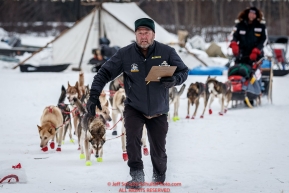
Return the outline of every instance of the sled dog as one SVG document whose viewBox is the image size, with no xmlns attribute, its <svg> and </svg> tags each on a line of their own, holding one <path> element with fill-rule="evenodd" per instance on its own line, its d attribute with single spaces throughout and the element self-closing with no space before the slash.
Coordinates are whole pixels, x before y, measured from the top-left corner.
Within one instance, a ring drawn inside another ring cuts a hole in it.
<svg viewBox="0 0 289 193">
<path fill-rule="evenodd" d="M 69 130 L 69 137 L 71 142 L 75 142 L 74 141 L 72 137 L 72 125 L 70 111 L 69 105 L 64 103 L 66 94 L 66 90 L 64 86 L 62 84 L 61 90 L 61 94 L 59 99 L 58 102 L 57 106 L 61 111 L 63 118 L 63 128 L 64 126 L 63 142 L 65 139 L 65 137 L 68 130 Z"/>
<path fill-rule="evenodd" d="M 189 119 L 190 117 L 190 105 L 192 105 L 192 107 L 195 103 L 195 110 L 191 119 L 195 119 L 197 111 L 199 106 L 199 102 L 200 98 L 203 98 L 204 102 L 204 109 L 201 116 L 199 117 L 203 118 L 204 116 L 205 108 L 207 104 L 208 99 L 207 98 L 208 94 L 207 92 L 207 88 L 205 84 L 200 82 L 195 82 L 197 83 L 191 83 L 188 89 L 187 94 L 188 101 L 187 108 L 187 114 L 186 119 Z"/>
<path fill-rule="evenodd" d="M 58 107 L 54 106 L 49 106 L 44 109 L 40 121 L 40 125 L 41 126 L 37 125 L 41 141 L 40 143 L 40 147 L 41 147 L 43 151 L 47 151 L 48 149 L 47 145 L 50 140 L 51 140 L 50 146 L 53 150 L 55 146 L 54 142 L 55 138 L 55 136 L 58 146 L 56 150 L 57 151 L 61 151 L 61 146 L 63 135 L 63 126 L 62 128 L 63 122 L 63 117 L 61 111 Z"/>
<path fill-rule="evenodd" d="M 122 120 L 122 131 L 121 140 L 123 153 L 123 157 L 124 161 L 128 161 L 128 157 L 126 149 L 126 139 L 124 123 L 123 117 L 124 107 L 124 102 L 126 98 L 125 91 L 123 88 L 121 88 L 117 91 L 116 91 L 113 97 L 112 116 L 112 121 L 114 126 L 117 123 L 117 119 L 119 115 L 121 116 Z M 147 130 L 145 126 L 144 125 L 143 130 L 142 139 L 141 139 L 143 147 L 143 153 L 144 155 L 148 155 L 149 153 L 146 142 L 147 140 Z M 117 135 L 117 126 L 115 126 L 113 130 L 112 135 Z"/>
<path fill-rule="evenodd" d="M 123 78 L 123 74 L 120 75 L 110 82 L 109 86 L 109 90 L 110 94 L 109 99 L 111 106 L 113 106 L 113 97 L 116 91 L 120 89 L 118 88 L 124 88 Z"/>
<path fill-rule="evenodd" d="M 79 75 L 79 79 L 75 84 L 74 86 L 71 86 L 68 81 L 68 86 L 66 90 L 66 96 L 71 106 L 71 110 L 73 119 L 74 133 L 76 136 L 77 134 L 77 128 L 79 121 L 79 111 L 77 110 L 73 99 L 74 97 L 79 99 L 80 100 L 81 100 L 85 92 L 84 80 L 84 76 L 83 72 L 80 72 Z M 78 144 L 79 146 L 79 141 Z"/>
<path fill-rule="evenodd" d="M 91 149 L 92 149 L 98 162 L 102 162 L 103 152 L 103 146 L 105 142 L 105 135 L 106 131 L 105 124 L 107 120 L 111 121 L 110 112 L 108 108 L 108 102 L 103 106 L 101 112 L 97 107 L 96 112 L 96 116 L 92 116 L 88 113 L 87 113 L 80 100 L 76 98 L 73 98 L 74 102 L 78 109 L 80 113 L 80 122 L 78 126 L 78 135 L 80 143 L 80 148 L 81 152 L 80 157 L 82 159 L 86 158 L 86 165 L 89 166 L 91 165 L 90 157 L 91 155 Z"/>
<path fill-rule="evenodd" d="M 231 86 L 231 82 L 230 81 L 226 81 L 225 83 L 220 82 L 216 80 L 216 77 L 212 78 L 209 75 L 206 82 L 206 84 L 208 88 L 209 96 L 208 100 L 210 100 L 209 103 L 209 114 L 213 114 L 212 113 L 211 105 L 214 100 L 215 97 L 218 97 L 221 105 L 221 110 L 218 115 L 222 115 L 227 112 L 228 108 L 228 105 L 231 100 L 232 96 Z"/>
<path fill-rule="evenodd" d="M 175 121 L 180 120 L 178 114 L 179 105 L 180 101 L 180 97 L 183 93 L 184 90 L 186 86 L 184 83 L 178 92 L 177 88 L 175 86 L 170 88 L 169 91 L 169 104 L 172 104 L 173 102 L 174 106 L 173 121 Z M 170 115 L 169 113 L 168 119 L 170 120 Z"/>
</svg>

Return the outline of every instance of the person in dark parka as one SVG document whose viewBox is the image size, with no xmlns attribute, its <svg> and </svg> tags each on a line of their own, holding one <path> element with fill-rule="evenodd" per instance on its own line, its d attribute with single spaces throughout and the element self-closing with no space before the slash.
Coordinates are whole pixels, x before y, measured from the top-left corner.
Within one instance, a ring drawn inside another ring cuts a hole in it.
<svg viewBox="0 0 289 193">
<path fill-rule="evenodd" d="M 181 84 L 187 79 L 188 73 L 188 68 L 183 62 L 174 49 L 167 45 L 158 42 L 154 40 L 155 36 L 155 28 L 154 21 L 148 18 L 142 18 L 135 21 L 135 28 L 136 42 L 120 49 L 103 65 L 94 77 L 90 92 L 90 97 L 87 104 L 88 113 L 95 115 L 95 107 L 101 108 L 99 96 L 106 83 L 114 79 L 123 72 L 124 85 L 126 96 L 124 114 L 124 123 L 126 131 L 127 143 L 128 165 L 130 168 L 130 173 L 132 180 L 126 183 L 126 189 L 138 189 L 143 186 L 144 180 L 143 164 L 141 150 L 141 141 L 143 126 L 146 125 L 150 145 L 151 157 L 153 168 L 153 182 L 159 183 L 163 183 L 165 179 L 167 167 L 166 140 L 168 129 L 167 115 L 169 110 L 169 88 Z M 172 77 L 162 77 L 159 82 L 146 82 L 145 79 L 152 66 L 158 66 L 165 63 L 171 66 L 178 66 Z"/>
<path fill-rule="evenodd" d="M 262 21 L 263 16 L 262 12 L 255 7 L 250 7 L 239 13 L 237 23 L 234 29 L 233 36 L 230 46 L 232 49 L 233 54 L 236 58 L 236 63 L 243 63 L 247 64 L 252 65 L 252 63 L 259 60 L 263 55 L 262 51 L 264 46 L 267 42 L 267 34 L 266 27 L 263 20 Z"/>
</svg>

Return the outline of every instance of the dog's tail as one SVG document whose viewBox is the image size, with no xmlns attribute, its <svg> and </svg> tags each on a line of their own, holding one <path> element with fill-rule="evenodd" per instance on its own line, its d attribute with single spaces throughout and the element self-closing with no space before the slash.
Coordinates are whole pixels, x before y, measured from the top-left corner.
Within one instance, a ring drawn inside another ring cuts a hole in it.
<svg viewBox="0 0 289 193">
<path fill-rule="evenodd" d="M 178 96 L 181 96 L 183 93 L 185 89 L 186 85 L 184 83 L 178 92 Z"/>
<path fill-rule="evenodd" d="M 66 94 L 66 90 L 64 86 L 62 84 L 61 90 L 61 94 L 58 101 L 58 104 L 63 103 L 64 103 L 65 98 Z"/>
<path fill-rule="evenodd" d="M 85 91 L 80 100 L 82 103 L 87 103 L 88 97 L 89 99 L 90 92 L 89 85 L 86 85 L 85 87 Z"/>
<path fill-rule="evenodd" d="M 85 86 L 85 93 L 86 95 L 90 95 L 90 89 L 89 84 Z"/>
<path fill-rule="evenodd" d="M 80 117 L 81 116 L 86 113 L 86 110 L 80 101 L 80 100 L 75 97 L 74 96 L 73 100 L 78 109 L 80 113 Z"/>
<path fill-rule="evenodd" d="M 81 72 L 79 74 L 79 87 L 81 88 L 84 87 L 82 88 L 86 87 L 84 85 L 84 74 L 85 73 Z"/>
</svg>

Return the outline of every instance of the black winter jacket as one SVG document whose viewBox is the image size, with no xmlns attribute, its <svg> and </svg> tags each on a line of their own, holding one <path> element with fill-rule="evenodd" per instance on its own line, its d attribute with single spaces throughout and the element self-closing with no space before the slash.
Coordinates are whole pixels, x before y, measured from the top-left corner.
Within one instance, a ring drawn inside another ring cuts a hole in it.
<svg viewBox="0 0 289 193">
<path fill-rule="evenodd" d="M 233 40 L 231 41 L 239 42 L 239 50 L 241 58 L 245 58 L 249 59 L 249 56 L 254 48 L 258 48 L 261 52 L 263 48 L 267 41 L 267 34 L 265 25 L 256 20 L 254 20 L 252 24 L 249 24 L 247 20 L 243 20 L 235 26 L 233 36 Z"/>
<path fill-rule="evenodd" d="M 111 58 L 104 64 L 94 78 L 91 88 L 91 95 L 99 95 L 104 87 L 106 83 L 114 79 L 123 72 L 124 78 L 124 86 L 126 94 L 126 99 L 125 104 L 129 105 L 147 116 L 151 116 L 159 114 L 166 114 L 169 110 L 169 89 L 165 88 L 160 82 L 151 82 L 146 85 L 145 79 L 152 66 L 158 66 L 165 61 L 172 66 L 178 66 L 174 74 L 177 80 L 176 85 L 180 85 L 187 79 L 188 73 L 188 67 L 183 62 L 174 49 L 169 46 L 160 43 L 156 41 L 154 41 L 153 45 L 148 48 L 147 56 L 145 57 L 141 52 L 136 43 L 133 43 L 121 49 Z"/>
</svg>

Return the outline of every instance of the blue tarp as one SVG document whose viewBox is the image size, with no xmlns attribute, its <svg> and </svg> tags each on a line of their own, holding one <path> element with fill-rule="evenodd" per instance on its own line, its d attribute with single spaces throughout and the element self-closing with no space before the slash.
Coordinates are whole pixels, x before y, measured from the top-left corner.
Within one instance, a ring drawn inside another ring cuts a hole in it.
<svg viewBox="0 0 289 193">
<path fill-rule="evenodd" d="M 261 66 L 261 68 L 270 68 L 271 64 L 272 63 L 268 60 L 263 60 Z"/>
<path fill-rule="evenodd" d="M 189 75 L 223 75 L 223 71 L 228 70 L 228 68 L 224 66 L 211 66 L 207 67 L 199 66 L 194 68 L 189 71 Z"/>
</svg>

